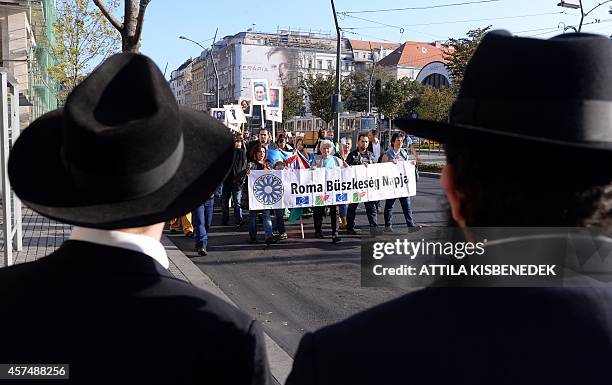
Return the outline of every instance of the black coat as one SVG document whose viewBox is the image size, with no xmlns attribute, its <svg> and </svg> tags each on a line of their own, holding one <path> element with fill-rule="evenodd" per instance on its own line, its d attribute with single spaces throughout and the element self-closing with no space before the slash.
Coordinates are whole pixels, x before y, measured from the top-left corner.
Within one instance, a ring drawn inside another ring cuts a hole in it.
<svg viewBox="0 0 612 385">
<path fill-rule="evenodd" d="M 612 288 L 425 288 L 411 293 L 304 336 L 296 354 L 293 368 L 286 385 L 432 384 L 612 384 Z"/>
<path fill-rule="evenodd" d="M 271 381 L 262 333 L 257 322 L 242 312 L 211 294 L 178 279 L 151 258 L 141 253 L 79 241 L 66 241 L 57 251 L 37 261 L 0 269 L 0 300 L 2 336 L 0 340 L 0 363 L 57 363 L 70 364 L 70 378 L 79 383 L 246 384 L 267 384 Z"/>
</svg>

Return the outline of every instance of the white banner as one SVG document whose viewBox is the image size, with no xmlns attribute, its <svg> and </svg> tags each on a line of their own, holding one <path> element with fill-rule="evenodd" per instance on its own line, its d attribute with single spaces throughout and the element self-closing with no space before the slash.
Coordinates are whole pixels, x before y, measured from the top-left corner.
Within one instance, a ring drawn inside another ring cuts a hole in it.
<svg viewBox="0 0 612 385">
<path fill-rule="evenodd" d="M 251 171 L 248 180 L 249 208 L 253 210 L 304 207 L 344 204 L 383 200 L 388 199 L 416 195 L 416 171 L 413 162 L 400 162 L 396 164 L 389 162 L 385 163 L 336 168 L 294 169 L 259 171 Z"/>
</svg>

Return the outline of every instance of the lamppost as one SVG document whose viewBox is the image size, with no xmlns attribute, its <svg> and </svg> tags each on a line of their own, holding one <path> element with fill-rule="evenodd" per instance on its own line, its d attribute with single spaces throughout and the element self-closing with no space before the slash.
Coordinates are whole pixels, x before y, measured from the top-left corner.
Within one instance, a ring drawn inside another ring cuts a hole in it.
<svg viewBox="0 0 612 385">
<path fill-rule="evenodd" d="M 220 107 L 219 88 L 219 77 L 216 65 L 216 63 L 212 54 L 212 50 L 214 46 L 217 32 L 216 30 L 211 48 L 208 53 L 212 62 L 214 72 L 215 76 L 215 83 L 216 105 L 218 109 Z M 191 42 L 197 45 L 204 50 L 208 50 L 204 46 L 197 42 L 184 36 L 179 36 L 179 39 L 186 40 Z"/>
<path fill-rule="evenodd" d="M 579 4 L 569 3 L 562 0 L 556 5 L 564 8 L 575 9 L 580 9 L 581 15 L 580 23 L 577 32 L 580 32 L 583 24 L 584 18 L 588 16 L 592 12 L 599 7 L 607 3 L 612 2 L 612 0 L 602 1 L 604 2 L 599 3 L 594 7 L 586 12 L 585 12 L 583 7 L 582 0 L 579 0 Z M 576 31 L 575 27 L 567 27 L 566 29 L 572 28 Z"/>
</svg>

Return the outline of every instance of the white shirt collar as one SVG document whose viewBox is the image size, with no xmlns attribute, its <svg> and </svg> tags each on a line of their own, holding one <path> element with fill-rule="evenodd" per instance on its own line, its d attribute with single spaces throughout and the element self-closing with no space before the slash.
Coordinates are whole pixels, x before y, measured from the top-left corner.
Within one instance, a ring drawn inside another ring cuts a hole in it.
<svg viewBox="0 0 612 385">
<path fill-rule="evenodd" d="M 102 245 L 126 249 L 146 254 L 155 260 L 165 268 L 169 269 L 169 261 L 163 245 L 157 240 L 151 237 L 143 235 L 135 234 L 112 230 L 106 230 L 89 228 L 74 226 L 69 239 L 72 240 L 84 241 Z"/>
</svg>

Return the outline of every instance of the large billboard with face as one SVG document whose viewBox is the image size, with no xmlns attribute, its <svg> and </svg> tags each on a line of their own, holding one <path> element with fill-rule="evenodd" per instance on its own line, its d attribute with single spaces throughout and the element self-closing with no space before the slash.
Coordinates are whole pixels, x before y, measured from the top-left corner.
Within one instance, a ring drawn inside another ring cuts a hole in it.
<svg viewBox="0 0 612 385">
<path fill-rule="evenodd" d="M 250 98 L 250 79 L 267 79 L 270 86 L 280 86 L 289 82 L 291 78 L 296 76 L 296 64 L 298 61 L 298 51 L 294 49 L 290 49 L 282 47 L 274 47 L 242 44 L 244 45 L 236 45 L 236 62 L 235 81 L 236 87 L 235 94 L 241 98 Z"/>
</svg>

